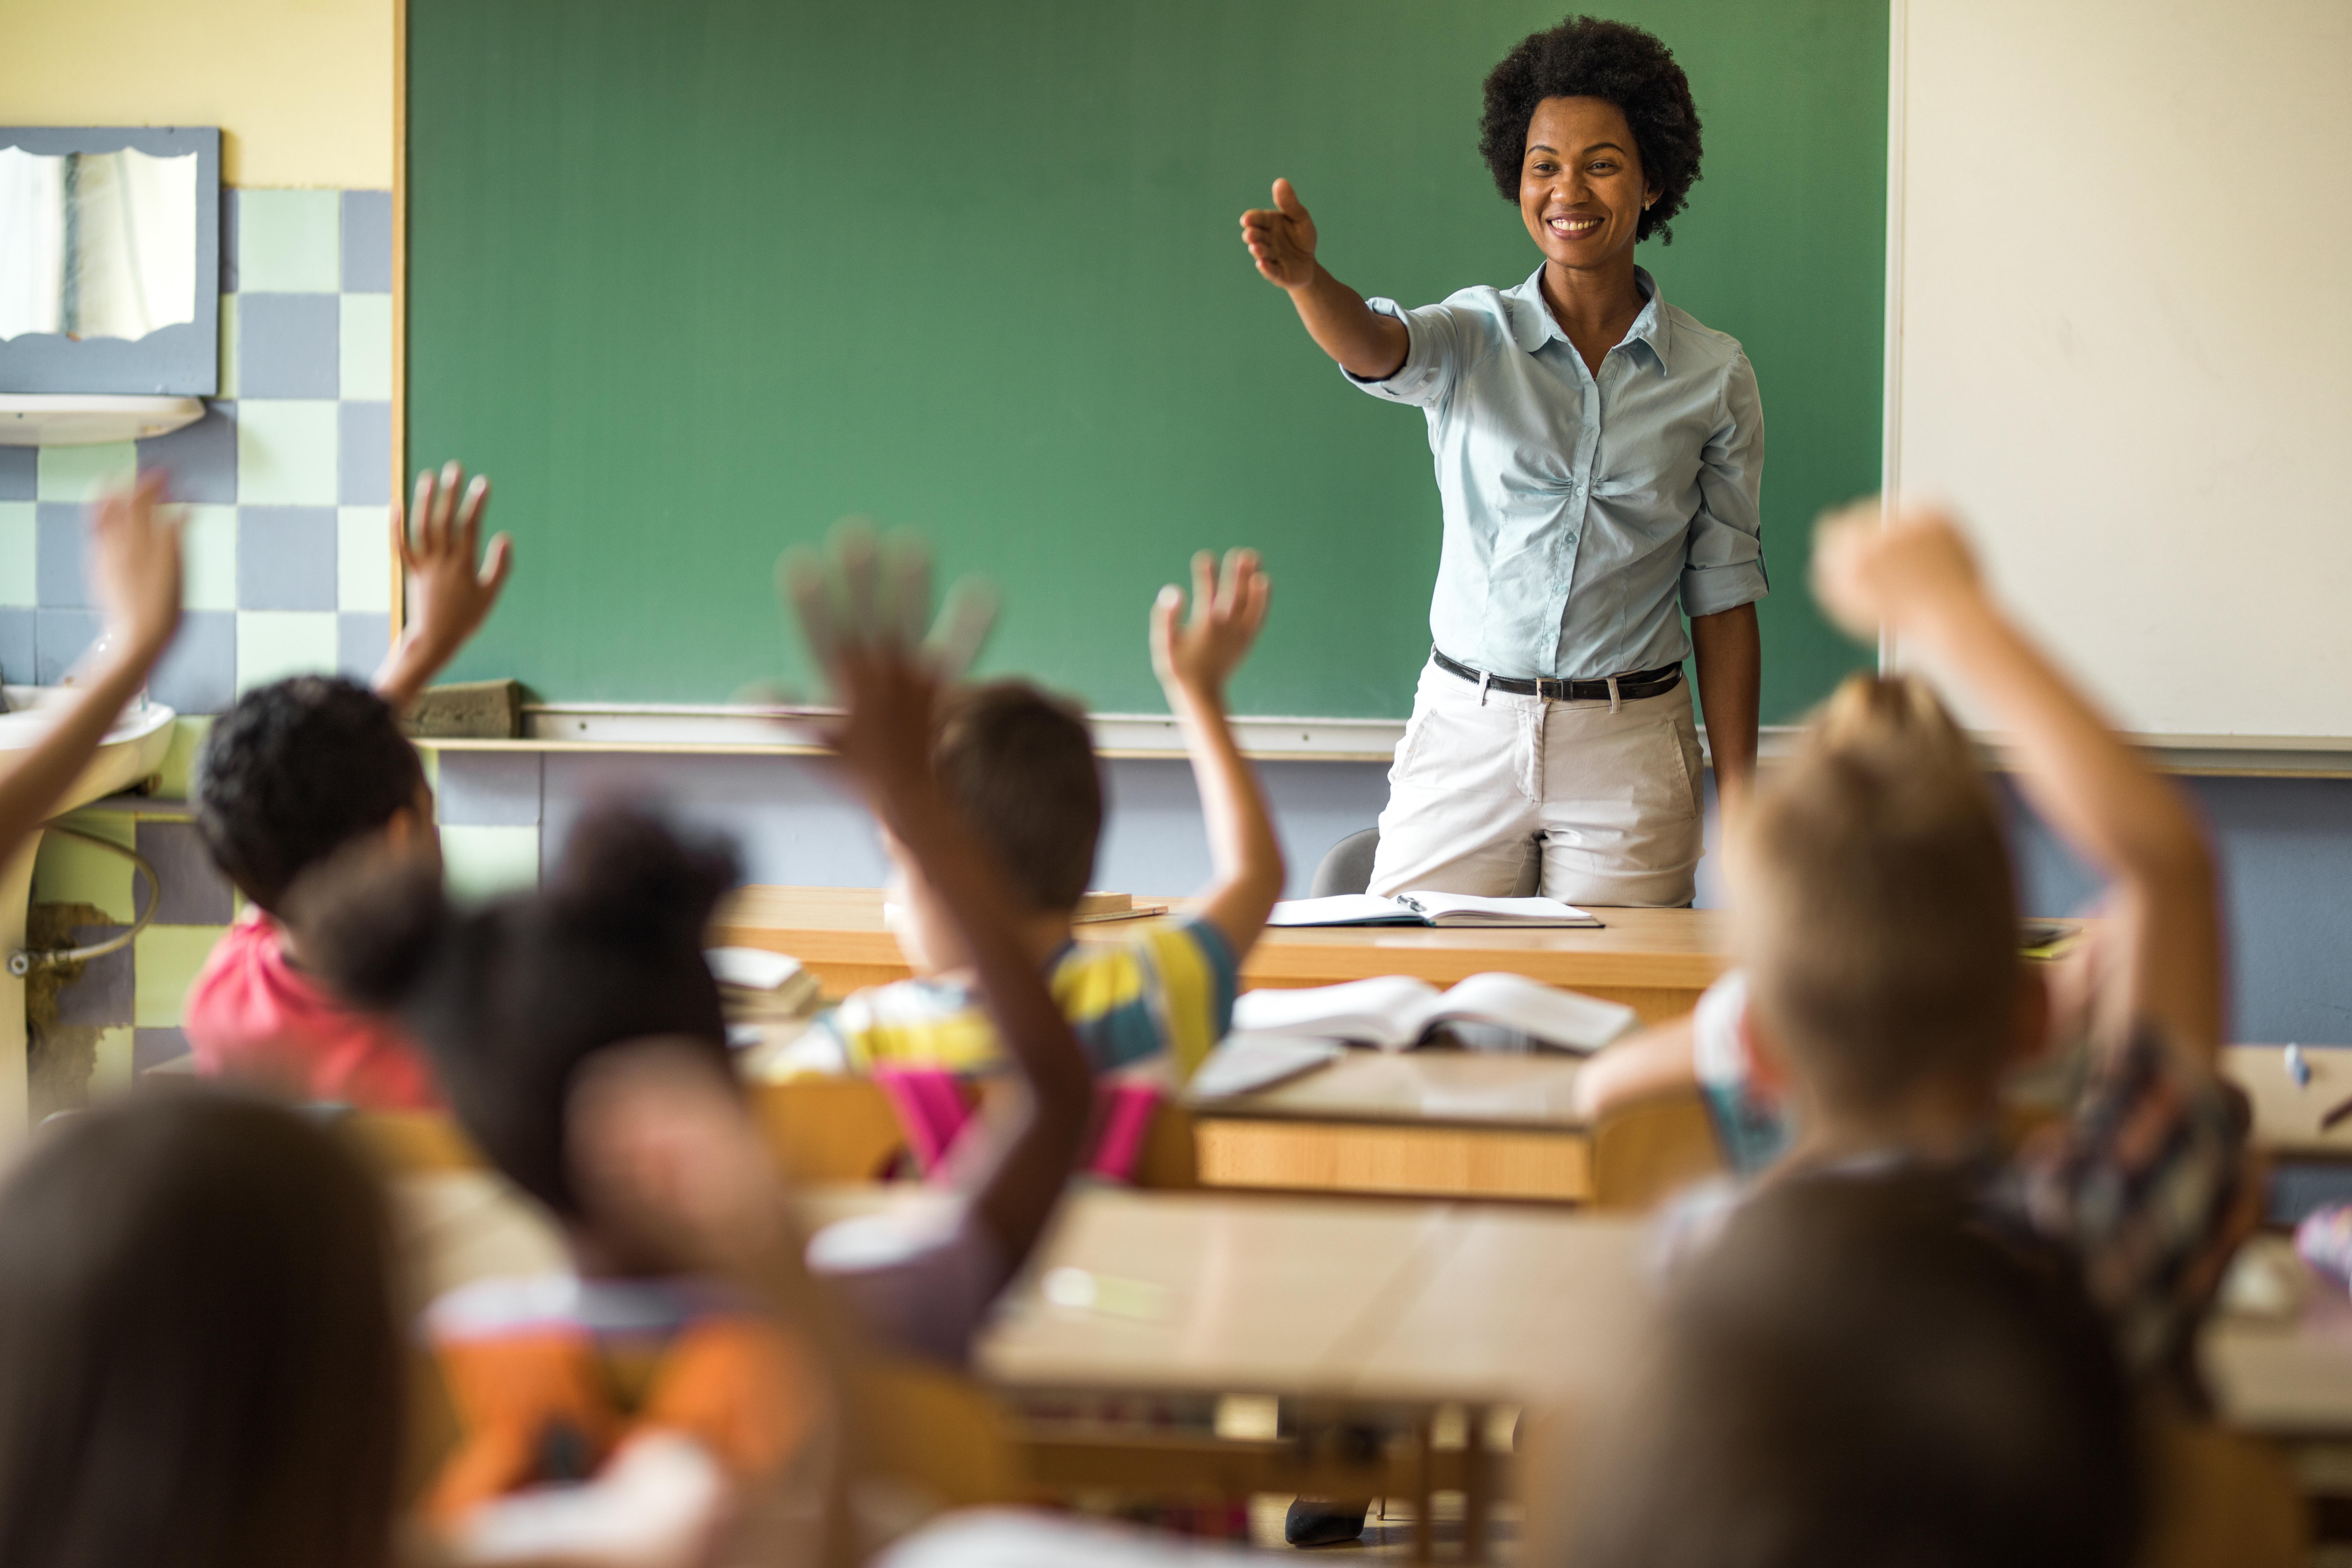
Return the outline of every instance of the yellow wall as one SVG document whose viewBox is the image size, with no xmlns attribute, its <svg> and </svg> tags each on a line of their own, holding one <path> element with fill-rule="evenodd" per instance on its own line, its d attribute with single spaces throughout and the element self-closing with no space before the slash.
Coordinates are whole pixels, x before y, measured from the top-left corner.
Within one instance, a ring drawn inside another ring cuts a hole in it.
<svg viewBox="0 0 2352 1568">
<path fill-rule="evenodd" d="M 393 172 L 393 0 L 0 0 L 0 125 L 218 125 L 224 131 L 223 181 L 238 185 L 390 188 Z"/>
</svg>

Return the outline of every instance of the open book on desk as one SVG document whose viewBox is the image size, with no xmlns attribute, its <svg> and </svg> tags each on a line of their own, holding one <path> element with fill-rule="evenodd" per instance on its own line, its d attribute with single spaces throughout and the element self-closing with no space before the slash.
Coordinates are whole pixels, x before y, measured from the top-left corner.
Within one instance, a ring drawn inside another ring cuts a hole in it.
<svg viewBox="0 0 2352 1568">
<path fill-rule="evenodd" d="M 1633 1008 L 1549 985 L 1516 974 L 1496 972 L 1472 975 L 1444 992 L 1410 976 L 1383 976 L 1324 987 L 1254 989 L 1237 998 L 1232 1019 L 1235 1031 L 1350 1041 L 1391 1050 L 1404 1050 L 1445 1037 L 1474 1049 L 1523 1050 L 1540 1046 L 1582 1054 L 1597 1050 L 1633 1029 L 1638 1019 Z"/>
<path fill-rule="evenodd" d="M 1601 927 L 1602 921 L 1580 909 L 1545 898 L 1500 898 L 1419 890 L 1389 899 L 1361 893 L 1276 902 L 1268 920 L 1268 926 L 1291 927 L 1401 925 L 1445 928 L 1552 927 Z"/>
</svg>

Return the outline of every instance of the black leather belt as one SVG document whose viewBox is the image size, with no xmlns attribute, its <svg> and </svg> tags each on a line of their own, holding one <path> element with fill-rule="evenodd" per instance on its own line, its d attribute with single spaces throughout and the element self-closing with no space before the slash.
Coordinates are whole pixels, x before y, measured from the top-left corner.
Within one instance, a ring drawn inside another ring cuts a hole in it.
<svg viewBox="0 0 2352 1568">
<path fill-rule="evenodd" d="M 1495 676 L 1464 664 L 1433 647 L 1432 659 L 1441 669 L 1486 689 L 1521 696 L 1536 696 L 1556 700 L 1637 700 L 1656 696 L 1674 689 L 1684 679 L 1680 663 L 1624 675 L 1611 679 L 1569 679 Z"/>
</svg>

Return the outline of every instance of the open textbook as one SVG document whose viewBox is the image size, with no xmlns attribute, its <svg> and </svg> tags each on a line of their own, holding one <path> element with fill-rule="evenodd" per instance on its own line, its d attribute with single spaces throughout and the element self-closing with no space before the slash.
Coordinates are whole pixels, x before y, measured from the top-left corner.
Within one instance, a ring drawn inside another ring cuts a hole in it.
<svg viewBox="0 0 2352 1568">
<path fill-rule="evenodd" d="M 1523 1049 L 1538 1045 L 1583 1054 L 1597 1050 L 1631 1030 L 1637 1021 L 1633 1008 L 1542 984 L 1520 975 L 1496 972 L 1472 975 L 1443 993 L 1423 981 L 1406 976 L 1383 976 L 1324 987 L 1252 990 L 1237 998 L 1232 1019 L 1234 1030 L 1351 1041 L 1393 1050 L 1411 1048 L 1443 1034 L 1473 1049 Z"/>
<path fill-rule="evenodd" d="M 1409 925 L 1445 928 L 1481 927 L 1601 927 L 1602 922 L 1581 909 L 1545 898 L 1503 898 L 1417 890 L 1391 899 L 1360 893 L 1276 902 L 1268 919 L 1268 926 L 1337 926 Z"/>
</svg>

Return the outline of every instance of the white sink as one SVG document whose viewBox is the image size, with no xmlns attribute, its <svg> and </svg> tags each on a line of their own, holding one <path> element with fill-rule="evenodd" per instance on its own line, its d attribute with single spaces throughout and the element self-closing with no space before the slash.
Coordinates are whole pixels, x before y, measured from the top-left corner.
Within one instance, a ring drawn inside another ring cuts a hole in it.
<svg viewBox="0 0 2352 1568">
<path fill-rule="evenodd" d="M 5 957 L 25 946 L 33 873 L 41 834 L 31 833 L 0 868 L 0 1152 L 21 1140 L 26 1130 L 29 1108 L 24 980 L 6 973 Z M 173 741 L 174 711 L 163 704 L 142 700 L 125 710 L 104 737 L 93 757 L 58 801 L 51 815 L 58 815 L 134 784 L 159 770 Z M 55 715 L 42 710 L 74 696 L 70 689 L 6 686 L 5 691 L 10 711 L 0 715 L 0 772 L 14 764 L 9 753 L 28 750 L 48 731 Z"/>
<path fill-rule="evenodd" d="M 171 745 L 174 710 L 152 700 L 126 709 L 107 733 L 90 762 L 60 799 L 53 814 L 60 814 L 126 788 L 157 771 Z M 0 770 L 10 765 L 6 753 L 30 749 L 47 732 L 53 717 L 46 710 L 74 697 L 71 688 L 33 688 L 10 685 L 4 689 L 9 711 L 0 715 Z"/>
</svg>

